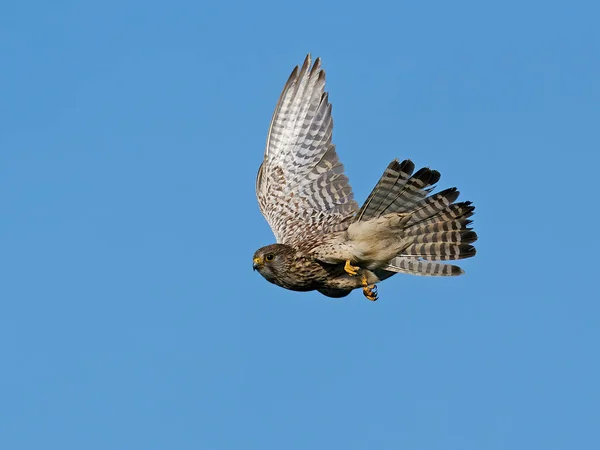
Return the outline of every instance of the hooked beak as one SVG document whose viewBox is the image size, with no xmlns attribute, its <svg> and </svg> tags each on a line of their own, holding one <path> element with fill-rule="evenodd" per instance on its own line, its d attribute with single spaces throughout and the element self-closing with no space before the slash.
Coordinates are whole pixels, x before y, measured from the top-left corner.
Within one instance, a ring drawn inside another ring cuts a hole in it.
<svg viewBox="0 0 600 450">
<path fill-rule="evenodd" d="M 253 260 L 253 270 L 257 270 L 257 268 L 261 266 L 263 262 L 261 257 L 255 257 Z"/>
</svg>

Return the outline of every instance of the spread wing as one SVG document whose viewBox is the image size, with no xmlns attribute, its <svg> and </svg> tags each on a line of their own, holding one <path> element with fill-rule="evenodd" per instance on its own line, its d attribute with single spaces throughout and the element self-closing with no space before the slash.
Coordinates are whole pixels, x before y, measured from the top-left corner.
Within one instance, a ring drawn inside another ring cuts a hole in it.
<svg viewBox="0 0 600 450">
<path fill-rule="evenodd" d="M 256 184 L 256 192 L 260 209 L 274 233 L 278 243 L 294 245 L 304 241 L 313 241 L 325 234 L 346 229 L 359 206 L 353 199 L 353 192 L 331 141 L 333 125 L 328 94 L 324 92 L 325 74 L 318 57 L 311 68 L 311 58 L 308 54 L 301 69 L 296 66 L 287 82 L 279 99 L 270 125 L 264 159 L 259 169 Z"/>
</svg>

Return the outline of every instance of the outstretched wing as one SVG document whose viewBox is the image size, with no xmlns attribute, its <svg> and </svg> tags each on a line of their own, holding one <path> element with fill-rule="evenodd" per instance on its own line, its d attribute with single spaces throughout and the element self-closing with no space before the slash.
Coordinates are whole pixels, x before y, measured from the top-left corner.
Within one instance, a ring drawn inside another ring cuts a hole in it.
<svg viewBox="0 0 600 450">
<path fill-rule="evenodd" d="M 256 190 L 259 207 L 274 233 L 278 243 L 292 245 L 307 241 L 317 240 L 321 235 L 346 229 L 359 206 L 353 199 L 353 192 L 336 154 L 335 147 L 331 142 L 333 123 L 328 95 L 324 90 L 325 74 L 318 57 L 311 68 L 311 58 L 308 54 L 301 69 L 296 66 L 287 82 L 279 99 L 270 125 L 264 158 L 257 175 Z"/>
</svg>

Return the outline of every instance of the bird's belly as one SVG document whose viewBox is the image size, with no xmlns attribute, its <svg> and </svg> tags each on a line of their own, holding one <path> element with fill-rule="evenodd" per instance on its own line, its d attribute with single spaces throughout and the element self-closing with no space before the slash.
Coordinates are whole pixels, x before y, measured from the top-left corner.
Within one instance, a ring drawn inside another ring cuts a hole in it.
<svg viewBox="0 0 600 450">
<path fill-rule="evenodd" d="M 358 242 L 354 242 L 354 252 L 355 258 L 358 263 L 363 262 L 386 262 L 390 260 L 398 254 L 401 248 L 400 241 L 396 238 L 394 239 L 369 239 Z"/>
</svg>

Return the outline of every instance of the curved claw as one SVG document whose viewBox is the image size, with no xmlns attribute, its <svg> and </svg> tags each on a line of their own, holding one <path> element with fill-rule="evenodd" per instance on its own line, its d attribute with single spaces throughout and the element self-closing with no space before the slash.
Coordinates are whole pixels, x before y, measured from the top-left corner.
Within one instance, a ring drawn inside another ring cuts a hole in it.
<svg viewBox="0 0 600 450">
<path fill-rule="evenodd" d="M 350 260 L 347 260 L 344 266 L 344 269 L 347 274 L 351 276 L 354 276 L 358 274 L 359 267 L 357 266 L 352 266 Z"/>
<path fill-rule="evenodd" d="M 363 287 L 363 293 L 366 298 L 372 301 L 376 301 L 378 298 L 377 286 L 374 284 L 370 285 L 369 286 L 367 282 L 367 278 L 365 274 L 364 273 L 361 279 L 361 280 Z"/>
<path fill-rule="evenodd" d="M 376 301 L 378 298 L 377 286 L 375 285 L 367 285 L 369 286 L 363 287 L 363 293 L 367 299 L 372 301 Z"/>
</svg>

